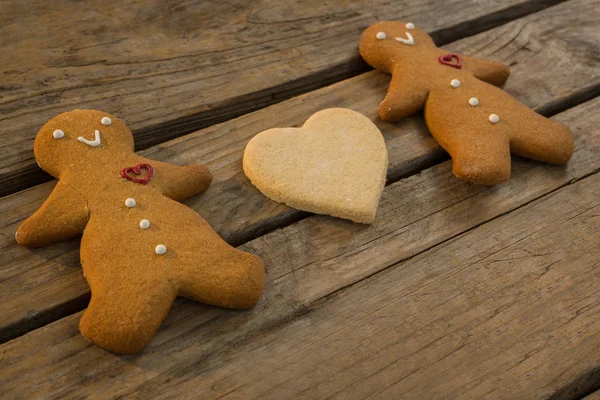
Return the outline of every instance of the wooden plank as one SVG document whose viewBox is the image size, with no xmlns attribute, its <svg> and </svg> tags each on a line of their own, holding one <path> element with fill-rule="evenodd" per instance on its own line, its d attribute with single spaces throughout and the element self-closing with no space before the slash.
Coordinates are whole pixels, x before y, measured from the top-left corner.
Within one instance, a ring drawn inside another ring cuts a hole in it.
<svg viewBox="0 0 600 400">
<path fill-rule="evenodd" d="M 135 132 L 138 149 L 144 148 L 351 76 L 366 70 L 366 66 L 359 58 L 357 48 L 359 35 L 365 27 L 378 20 L 410 18 L 445 43 L 557 3 L 562 0 L 478 0 L 450 0 L 443 4 L 408 0 L 401 3 L 377 0 L 366 3 L 346 0 L 298 2 L 244 1 L 194 1 L 132 0 L 125 7 L 120 0 L 109 0 L 75 5 L 69 0 L 46 1 L 36 0 L 25 2 L 14 0 L 1 3 L 0 45 L 2 80 L 0 88 L 0 132 L 3 156 L 0 162 L 0 196 L 12 193 L 50 179 L 35 166 L 31 151 L 33 137 L 43 123 L 57 114 L 76 108 L 94 108 L 120 115 Z"/>
<path fill-rule="evenodd" d="M 597 384 L 600 370 L 600 173 L 590 177 L 561 189 L 506 215 L 498 218 L 333 296 L 310 312 L 247 343 L 213 357 L 217 360 L 171 370 L 127 393 L 129 397 L 152 395 L 159 399 L 177 393 L 196 398 L 243 399 L 400 399 L 577 399 Z"/>
<path fill-rule="evenodd" d="M 600 400 L 600 390 L 599 390 L 592 393 L 582 399 L 583 400 Z"/>
<path fill-rule="evenodd" d="M 48 396 L 83 396 L 101 393 L 106 397 L 129 394 L 135 398 L 139 391 L 179 386 L 191 375 L 201 374 L 222 364 L 221 354 L 253 335 L 308 312 L 311 304 L 393 265 L 416 256 L 443 242 L 599 170 L 600 166 L 600 136 L 598 132 L 600 117 L 594 112 L 600 104 L 600 97 L 559 115 L 557 119 L 571 127 L 576 134 L 577 144 L 574 157 L 567 167 L 554 167 L 520 159 L 514 163 L 515 174 L 508 184 L 497 187 L 486 187 L 469 184 L 452 178 L 448 161 L 385 188 L 381 207 L 382 217 L 369 227 L 322 216 L 313 216 L 249 242 L 240 248 L 263 256 L 267 267 L 267 283 L 263 297 L 254 309 L 242 312 L 213 308 L 185 301 L 178 301 L 149 347 L 139 356 L 121 356 L 110 353 L 90 344 L 78 334 L 77 324 L 81 313 L 69 316 L 1 345 L 0 379 L 8 392 L 31 396 L 41 393 Z M 414 290 L 435 283 L 440 275 L 416 268 Z M 539 222 L 527 227 L 543 228 Z M 190 395 L 200 394 L 191 388 Z M 554 218 L 546 222 L 554 226 Z"/>
<path fill-rule="evenodd" d="M 271 127 L 300 124 L 311 114 L 326 107 L 345 106 L 364 113 L 374 120 L 385 135 L 390 159 L 389 177 L 393 181 L 437 162 L 446 157 L 427 131 L 420 116 L 395 124 L 385 124 L 376 117 L 377 106 L 390 79 L 374 71 L 332 86 L 278 104 L 263 110 L 144 151 L 144 155 L 160 160 L 183 164 L 206 162 L 216 176 L 212 187 L 204 194 L 189 200 L 187 204 L 204 216 L 226 240 L 234 244 L 242 243 L 278 226 L 299 219 L 303 214 L 267 199 L 251 186 L 241 170 L 241 156 L 246 143 L 257 132 Z M 598 33 L 599 1 L 590 2 L 579 0 L 552 8 L 482 34 L 459 41 L 449 47 L 456 51 L 475 49 L 473 55 L 499 59 L 513 65 L 514 74 L 505 88 L 530 105 L 539 109 L 578 98 L 580 91 L 599 84 L 600 73 L 589 58 L 592 54 L 584 50 Z M 54 320 L 68 313 L 84 309 L 90 292 L 79 268 L 78 240 L 31 251 L 16 245 L 13 238 L 18 224 L 37 209 L 50 192 L 53 184 L 45 184 L 0 200 L 0 264 L 6 265 L 0 272 L 0 309 L 4 317 L 0 324 L 0 340 L 9 338 Z M 573 40 L 568 47 L 562 45 L 563 25 L 580 35 L 578 41 Z M 545 41 L 542 48 L 538 44 L 542 37 Z M 565 69 L 562 64 L 567 63 L 572 67 Z"/>
</svg>

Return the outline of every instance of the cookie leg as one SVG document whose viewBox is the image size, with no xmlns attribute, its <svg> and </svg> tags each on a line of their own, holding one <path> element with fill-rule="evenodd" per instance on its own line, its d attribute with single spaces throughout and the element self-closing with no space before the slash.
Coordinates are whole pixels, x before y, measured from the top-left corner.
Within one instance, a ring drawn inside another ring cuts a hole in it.
<svg viewBox="0 0 600 400">
<path fill-rule="evenodd" d="M 566 164 L 572 155 L 574 150 L 574 141 L 573 136 L 569 129 L 564 125 L 560 123 L 546 118 L 528 109 L 527 108 L 528 118 L 521 118 L 519 127 L 516 131 L 511 133 L 511 139 L 510 144 L 512 152 L 521 156 L 544 162 L 556 164 Z"/>
<path fill-rule="evenodd" d="M 96 345 L 118 353 L 135 353 L 141 351 L 151 339 L 166 316 L 176 296 L 175 288 L 164 279 L 162 280 L 149 280 L 134 287 L 115 282 L 95 288 L 93 286 L 91 301 L 80 322 L 80 330 L 83 336 Z"/>
<path fill-rule="evenodd" d="M 489 185 L 495 185 L 504 182 L 510 178 L 511 168 L 511 161 L 509 144 L 507 139 L 501 138 L 488 137 L 487 140 L 473 140 L 467 141 L 451 152 L 453 163 L 453 173 L 458 177 L 474 183 Z"/>
<path fill-rule="evenodd" d="M 264 286 L 264 265 L 261 259 L 254 255 L 240 251 L 223 242 L 213 253 L 205 252 L 196 265 L 183 265 L 178 269 L 179 294 L 194 301 L 223 307 L 241 309 L 253 307 L 260 297 Z"/>
<path fill-rule="evenodd" d="M 453 100 L 451 96 L 445 93 L 431 92 L 427 101 L 425 111 L 425 117 L 428 128 L 440 145 L 451 155 L 453 162 L 453 173 L 460 178 L 475 183 L 489 185 L 499 184 L 509 179 L 511 171 L 510 143 L 507 127 L 499 124 L 493 124 L 486 118 L 472 118 L 460 109 L 448 106 Z M 467 107 L 466 112 L 472 112 Z"/>
</svg>

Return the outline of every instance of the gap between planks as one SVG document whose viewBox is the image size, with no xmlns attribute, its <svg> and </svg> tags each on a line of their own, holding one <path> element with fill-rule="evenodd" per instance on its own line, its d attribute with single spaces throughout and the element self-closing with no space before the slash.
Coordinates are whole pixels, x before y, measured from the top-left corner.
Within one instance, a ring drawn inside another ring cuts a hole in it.
<svg viewBox="0 0 600 400">
<path fill-rule="evenodd" d="M 447 162 L 385 188 L 382 204 L 383 218 L 368 228 L 322 216 L 314 216 L 241 246 L 264 257 L 268 270 L 268 280 L 264 296 L 255 309 L 243 313 L 208 307 L 185 301 L 178 301 L 150 346 L 139 356 L 121 356 L 110 353 L 88 343 L 78 334 L 77 323 L 81 313 L 67 317 L 0 346 L 2 354 L 0 377 L 8 393 L 84 396 L 102 392 L 105 396 L 128 396 L 185 394 L 198 395 L 200 390 L 226 393 L 233 384 L 221 384 L 221 368 L 252 377 L 255 373 L 251 366 L 264 359 L 251 356 L 239 366 L 243 344 L 249 344 L 271 334 L 264 331 L 313 310 L 318 313 L 330 301 L 348 297 L 347 303 L 359 305 L 348 296 L 376 280 L 405 286 L 403 297 L 423 288 L 443 299 L 445 293 L 440 281 L 461 273 L 465 268 L 440 268 L 451 259 L 448 254 L 459 254 L 465 261 L 454 266 L 470 266 L 472 257 L 488 258 L 506 248 L 506 240 L 519 242 L 529 237 L 540 236 L 541 229 L 554 228 L 555 217 L 567 222 L 582 214 L 590 205 L 586 198 L 576 195 L 581 181 L 589 189 L 597 191 L 600 176 L 592 174 L 600 168 L 600 140 L 597 134 L 598 116 L 593 112 L 600 104 L 599 98 L 557 116 L 575 131 L 578 146 L 572 162 L 567 168 L 552 167 L 524 160 L 514 162 L 515 174 L 509 183 L 501 187 L 487 188 L 452 179 Z M 453 250 L 449 247 L 474 235 L 473 225 L 488 231 L 482 236 L 490 245 L 480 245 L 480 240 L 471 240 L 471 244 Z M 520 217 L 525 211 L 549 203 L 558 204 L 551 213 L 540 212 L 533 222 Z M 544 277 L 550 268 L 534 263 L 521 272 L 523 277 Z M 506 217 L 513 220 L 505 239 L 496 236 L 495 224 L 500 224 L 509 210 L 517 210 Z M 336 324 L 352 318 L 349 310 L 346 314 L 323 319 L 324 329 L 337 330 Z M 513 347 L 509 352 L 513 357 L 535 360 L 534 354 L 528 347 Z M 479 279 L 491 288 L 506 282 L 502 275 L 508 268 L 494 268 L 499 275 L 492 279 Z M 437 258 L 445 262 L 427 261 L 423 248 L 436 252 L 450 252 Z M 570 367 L 562 380 L 575 378 L 584 370 Z M 515 298 L 536 293 L 515 289 L 509 293 Z M 498 304 L 499 310 L 489 309 L 492 318 L 508 309 Z M 450 282 L 458 290 L 471 278 Z M 283 340 L 294 352 L 303 350 L 289 340 Z M 385 278 L 390 272 L 402 277 L 390 282 Z M 449 304 L 446 311 L 450 313 L 463 302 Z M 279 367 L 267 375 L 275 377 L 286 368 Z M 591 218 L 587 224 L 597 231 L 597 219 Z M 524 247 L 524 258 L 536 259 Z M 436 312 L 422 314 L 422 318 L 436 317 Z M 562 340 L 576 336 L 563 331 Z M 515 326 L 510 333 L 511 338 L 520 333 Z M 281 329 L 296 330 L 295 322 Z M 593 289 L 594 281 L 580 276 Z M 490 320 L 487 312 L 481 316 L 483 322 Z M 270 347 L 259 344 L 258 349 L 268 351 Z M 582 389 L 592 383 L 580 380 Z M 556 241 L 541 242 L 551 248 Z M 274 381 L 264 375 L 267 386 Z M 421 315 L 418 308 L 405 308 Z M 442 342 L 453 347 L 455 341 Z M 449 354 L 465 355 L 455 350 Z M 289 365 L 303 366 L 301 361 Z M 233 358 L 237 362 L 223 363 Z M 553 392 L 561 388 L 551 387 Z"/>
<path fill-rule="evenodd" d="M 376 105 L 383 93 L 389 79 L 374 71 L 345 82 L 279 104 L 267 109 L 177 140 L 167 147 L 160 145 L 143 154 L 160 160 L 189 163 L 199 159 L 213 159 L 208 164 L 215 172 L 216 181 L 208 192 L 187 202 L 210 222 L 221 235 L 231 243 L 238 244 L 308 215 L 277 204 L 265 198 L 248 183 L 241 171 L 239 160 L 245 144 L 254 133 L 272 126 L 282 126 L 287 119 L 299 124 L 317 109 L 348 102 L 348 106 L 363 112 L 376 121 L 384 133 L 390 154 L 390 176 L 407 176 L 447 158 L 425 129 L 421 117 L 414 117 L 395 125 L 383 123 L 376 118 Z M 27 191 L 0 200 L 0 209 L 5 221 L 2 236 L 12 239 L 5 242 L 0 257 L 13 264 L 14 274 L 26 265 L 29 269 L 11 280 L 11 269 L 5 269 L 3 293 L 26 296 L 16 302 L 17 297 L 7 298 L 0 303 L 0 307 L 15 307 L 24 311 L 16 320 L 7 314 L 1 336 L 6 340 L 85 307 L 89 298 L 89 290 L 79 270 L 77 241 L 72 241 L 32 252 L 17 246 L 12 238 L 18 222 L 37 209 L 52 186 L 47 184 L 33 189 L 34 196 Z M 564 9 L 572 9 L 572 13 L 581 12 L 582 1 L 574 1 L 453 44 L 452 48 L 460 51 L 472 47 L 489 52 L 480 55 L 484 57 L 500 48 L 510 56 L 506 61 L 517 63 L 516 71 L 506 88 L 527 104 L 542 107 L 550 102 L 557 104 L 560 98 L 571 104 L 573 98 L 584 99 L 577 88 L 584 86 L 584 93 L 594 70 L 586 67 L 588 60 L 575 61 L 582 52 L 575 42 L 568 47 L 573 53 L 541 53 L 535 47 L 538 39 L 529 32 L 524 41 L 520 36 L 525 26 L 531 31 L 541 30 L 538 35 L 546 35 L 557 30 L 561 23 L 572 25 Z M 566 74 L 559 68 L 546 67 L 537 77 L 556 85 L 543 88 L 529 83 L 532 78 L 531 71 L 550 61 L 544 59 L 543 54 L 550 60 L 569 60 L 573 68 Z M 552 49 L 560 46 L 547 39 L 545 43 L 546 48 Z M 578 17 L 578 27 L 585 31 L 585 20 Z M 531 49 L 522 50 L 523 46 L 534 47 L 533 58 Z M 594 12 L 587 12 L 588 18 L 594 20 Z M 509 44 L 495 39 L 504 36 Z M 594 2 L 587 6 L 594 8 Z"/>
<path fill-rule="evenodd" d="M 53 64 L 64 62 L 56 73 L 64 76 L 63 80 L 37 72 L 41 68 L 29 68 L 30 59 L 24 58 L 20 66 L 24 71 L 6 68 L 6 80 L 12 82 L 0 88 L 5 90 L 5 102 L 0 101 L 0 109 L 4 116 L 0 121 L 0 131 L 11 138 L 4 161 L 0 163 L 0 196 L 4 196 L 50 180 L 50 176 L 37 167 L 31 151 L 33 137 L 42 124 L 59 113 L 76 108 L 98 108 L 121 117 L 128 123 L 136 138 L 136 149 L 140 150 L 322 87 L 365 72 L 369 68 L 357 55 L 358 38 L 362 30 L 377 20 L 407 18 L 408 4 L 396 5 L 386 3 L 370 5 L 368 10 L 349 5 L 340 9 L 345 19 L 334 24 L 327 18 L 317 23 L 299 22 L 295 30 L 302 33 L 305 25 L 309 26 L 305 39 L 283 35 L 280 41 L 289 47 L 271 43 L 274 39 L 259 43 L 243 41 L 225 32 L 215 38 L 212 30 L 206 35 L 196 31 L 198 25 L 188 26 L 189 32 L 180 32 L 166 48 L 156 47 L 157 57 L 166 52 L 161 60 L 126 62 L 119 50 L 132 55 L 138 53 L 129 49 L 131 38 L 115 40 L 106 26 L 101 36 L 110 36 L 101 44 L 84 33 L 66 44 L 57 39 L 51 57 L 43 62 L 53 70 Z M 507 2 L 486 1 L 475 4 L 470 1 L 450 3 L 453 13 L 437 5 L 424 5 L 414 0 L 415 6 L 411 16 L 422 28 L 432 30 L 432 37 L 441 45 L 493 28 L 515 19 L 546 9 L 565 0 L 511 0 Z M 234 3 L 207 10 L 211 12 L 223 12 L 219 7 L 234 7 L 228 11 L 247 24 L 245 34 L 251 38 L 255 28 L 264 33 L 255 36 L 264 38 L 278 34 L 264 27 L 251 26 L 253 17 L 277 20 L 299 9 L 290 10 L 267 3 L 252 6 Z M 130 9 L 141 8 L 149 15 L 157 11 L 165 14 L 153 23 L 163 28 L 140 28 L 141 43 L 157 36 L 159 42 L 173 33 L 169 25 L 171 17 L 189 20 L 198 12 L 206 13 L 202 5 L 189 5 L 166 11 L 160 10 L 164 5 L 132 3 Z M 59 13 L 61 19 L 73 20 L 75 28 L 63 35 L 67 37 L 89 23 L 80 21 L 61 8 L 72 6 L 53 2 L 52 13 L 40 6 L 33 9 L 52 15 Z M 190 44 L 186 37 L 196 35 L 211 43 L 196 47 L 214 49 L 203 54 L 187 53 L 172 55 L 177 49 L 189 49 Z M 281 64 L 281 59 L 262 54 L 270 62 L 260 61 L 262 47 L 280 49 L 272 53 L 289 53 L 290 60 Z M 150 72 L 141 73 L 156 62 L 160 70 L 170 70 L 162 80 L 154 81 Z M 329 8 L 340 8 L 344 2 L 326 3 L 315 6 L 314 12 L 328 14 Z M 183 70 L 176 66 L 190 63 L 203 55 L 207 58 L 216 57 L 216 62 L 196 61 L 201 67 L 191 66 Z M 236 45 L 243 54 L 252 45 L 259 48 L 238 60 L 233 55 Z M 8 23 L 4 25 L 8 36 L 18 36 L 11 29 L 22 29 L 26 21 L 21 21 L 17 28 Z M 224 79 L 223 69 L 246 83 L 242 85 Z M 96 99 L 93 94 L 102 90 L 116 94 L 112 97 Z M 86 10 L 82 12 L 102 19 L 102 9 Z M 131 88 L 125 92 L 114 85 L 120 81 Z M 146 59 L 154 53 L 149 49 L 147 54 L 137 54 L 138 59 Z M 282 29 L 296 23 L 287 19 L 285 24 L 276 24 Z M 122 17 L 140 18 L 126 9 Z M 232 47 L 224 50 L 213 46 L 213 42 Z M 35 18 L 38 25 L 53 17 Z M 100 48 L 104 49 L 103 59 L 98 60 Z M 167 77 L 171 77 L 170 86 L 164 87 Z M 185 7 L 189 8 L 189 15 L 182 17 Z M 42 88 L 29 87 L 31 81 Z M 92 80 L 86 78 L 86 73 L 94 75 Z M 19 97 L 19 89 L 28 89 Z M 456 20 L 458 10 L 463 20 Z M 87 47 L 79 45 L 93 40 Z M 235 28 L 227 24 L 222 29 Z M 162 22 L 164 15 L 172 16 Z M 263 74 L 270 77 L 267 83 Z M 335 51 L 327 51 L 330 45 Z"/>
</svg>

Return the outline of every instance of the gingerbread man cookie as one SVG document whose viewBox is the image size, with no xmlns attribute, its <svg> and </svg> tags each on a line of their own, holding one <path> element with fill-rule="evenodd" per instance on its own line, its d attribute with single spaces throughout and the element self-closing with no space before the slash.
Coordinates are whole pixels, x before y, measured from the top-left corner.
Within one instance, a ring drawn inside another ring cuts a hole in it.
<svg viewBox="0 0 600 400">
<path fill-rule="evenodd" d="M 366 29 L 360 40 L 360 53 L 368 64 L 393 76 L 387 95 L 380 105 L 379 114 L 384 121 L 395 122 L 424 108 L 426 124 L 437 141 L 452 157 L 454 174 L 458 177 L 472 182 L 492 185 L 500 183 L 510 178 L 511 153 L 536 160 L 557 164 L 567 163 L 574 150 L 573 136 L 567 127 L 534 112 L 495 85 L 503 84 L 509 76 L 509 68 L 498 62 L 486 61 L 445 51 L 436 47 L 430 36 L 410 23 L 398 22 L 379 22 Z"/>
<path fill-rule="evenodd" d="M 197 213 L 178 202 L 206 190 L 213 177 L 204 165 L 178 166 L 146 159 L 135 154 L 132 133 L 122 121 L 103 112 L 91 110 L 76 110 L 56 116 L 42 127 L 35 139 L 34 152 L 39 166 L 60 180 L 46 202 L 20 226 L 16 234 L 17 243 L 30 247 L 38 247 L 72 238 L 82 233 L 80 256 L 83 270 L 92 292 L 90 303 L 80 322 L 81 333 L 90 341 L 113 352 L 137 353 L 150 341 L 178 295 L 203 303 L 232 308 L 249 308 L 258 301 L 264 285 L 264 266 L 261 259 L 233 248 L 223 241 Z"/>
</svg>

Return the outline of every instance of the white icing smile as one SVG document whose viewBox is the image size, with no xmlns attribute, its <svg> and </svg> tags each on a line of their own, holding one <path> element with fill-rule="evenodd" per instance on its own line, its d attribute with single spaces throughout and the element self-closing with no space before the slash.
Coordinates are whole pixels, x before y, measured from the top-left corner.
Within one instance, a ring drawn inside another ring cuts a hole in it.
<svg viewBox="0 0 600 400">
<path fill-rule="evenodd" d="M 407 39 L 402 38 L 400 37 L 396 37 L 395 39 L 400 42 L 409 45 L 414 45 L 415 42 L 413 37 L 409 32 L 405 32 Z"/>
<path fill-rule="evenodd" d="M 88 140 L 81 136 L 79 137 L 78 138 L 79 141 L 84 143 L 93 147 L 99 146 L 100 144 L 100 132 L 97 130 L 95 130 L 95 139 L 92 141 Z"/>
</svg>

